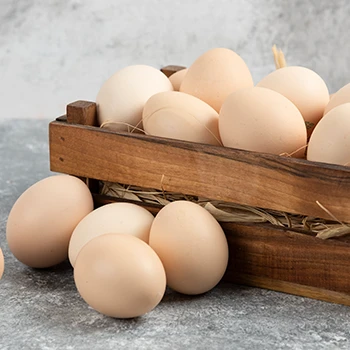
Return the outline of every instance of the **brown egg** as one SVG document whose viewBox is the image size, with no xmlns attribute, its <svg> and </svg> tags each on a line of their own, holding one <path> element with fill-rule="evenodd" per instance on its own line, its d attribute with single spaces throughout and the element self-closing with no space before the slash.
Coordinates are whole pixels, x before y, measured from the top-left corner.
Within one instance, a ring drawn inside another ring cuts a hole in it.
<svg viewBox="0 0 350 350">
<path fill-rule="evenodd" d="M 206 52 L 202 55 L 189 67 L 187 72 L 180 87 L 180 91 L 184 92 L 199 98 L 214 108 L 219 113 L 221 106 L 228 95 L 237 90 L 253 86 L 253 80 L 250 72 L 246 64 L 240 56 L 233 51 L 225 48 L 216 48 Z"/>
<path fill-rule="evenodd" d="M 167 278 L 167 283 L 169 287 L 181 293 L 194 295 L 206 292 L 213 288 L 222 278 L 227 266 L 228 260 L 228 246 L 225 234 L 217 221 L 210 213 L 200 206 L 192 202 L 184 201 L 175 201 L 162 208 L 156 216 L 151 228 L 149 245 L 153 248 L 160 258 L 164 266 Z"/>
<path fill-rule="evenodd" d="M 307 124 L 310 134 L 314 127 L 322 117 L 326 106 L 329 101 L 329 92 L 326 84 L 322 78 L 316 73 L 308 68 L 297 66 L 288 66 L 274 71 L 261 80 L 257 85 L 259 87 L 268 88 L 277 92 L 278 92 L 294 103 L 299 110 Z"/>
<path fill-rule="evenodd" d="M 153 67 L 145 65 L 130 65 L 118 71 L 103 84 L 96 97 L 98 120 L 100 125 L 104 123 L 109 122 L 108 128 L 117 131 L 126 131 L 130 130 L 134 127 L 142 128 L 141 118 L 144 105 L 149 98 L 156 93 L 163 91 L 168 91 L 173 90 L 173 86 L 167 77 L 159 70 Z"/>
<path fill-rule="evenodd" d="M 350 83 L 343 87 L 335 93 L 333 95 L 326 107 L 324 111 L 324 115 L 325 115 L 334 108 L 342 104 L 349 103 L 350 103 Z"/>
<path fill-rule="evenodd" d="M 350 116 L 350 103 L 345 103 L 330 110 L 320 121 L 315 128 L 310 138 L 308 146 L 307 155 L 307 160 L 342 165 L 350 165 Z"/>
<path fill-rule="evenodd" d="M 164 268 L 158 256 L 146 243 L 136 237 L 124 234 L 106 234 L 93 239 L 84 246 L 78 255 L 74 271 L 74 277 L 77 289 L 82 297 L 92 308 L 105 315 L 117 318 L 130 318 L 143 315 L 157 306 L 165 293 L 166 279 Z"/>
<path fill-rule="evenodd" d="M 1 279 L 4 272 L 4 258 L 1 248 L 0 249 L 0 279 Z"/>
<path fill-rule="evenodd" d="M 93 202 L 91 193 L 85 183 L 79 179 L 75 177 L 67 175 L 58 175 L 46 178 L 33 185 L 22 194 L 15 203 L 10 212 L 7 223 L 7 239 L 9 247 L 16 258 L 23 263 L 31 267 L 38 268 L 44 268 L 53 266 L 67 259 L 68 255 L 68 246 L 71 235 L 77 224 L 89 213 L 93 210 Z"/>
<path fill-rule="evenodd" d="M 219 114 L 219 129 L 222 141 L 224 146 L 258 152 L 280 155 L 284 154 L 296 157 L 300 157 L 304 156 L 307 139 L 306 127 L 303 117 L 297 108 L 292 102 L 282 95 L 272 90 L 259 87 L 255 87 L 235 92 L 226 99 Z"/>
<path fill-rule="evenodd" d="M 173 91 L 154 94 L 147 102 L 144 108 L 142 117 L 144 128 L 147 134 L 155 136 L 164 137 L 188 141 L 217 145 L 221 144 L 218 128 L 218 113 L 211 107 L 200 99 L 185 93 Z"/>
<path fill-rule="evenodd" d="M 148 243 L 150 228 L 154 218 L 152 214 L 142 207 L 131 203 L 111 203 L 94 210 L 81 220 L 74 230 L 69 243 L 69 260 L 74 268 L 76 259 L 82 247 L 92 239 L 103 234 L 112 232 L 132 235 Z"/>
<path fill-rule="evenodd" d="M 175 91 L 179 91 L 183 80 L 188 70 L 187 68 L 183 69 L 182 69 L 176 72 L 169 77 L 170 82 L 172 83 L 174 90 Z"/>
</svg>

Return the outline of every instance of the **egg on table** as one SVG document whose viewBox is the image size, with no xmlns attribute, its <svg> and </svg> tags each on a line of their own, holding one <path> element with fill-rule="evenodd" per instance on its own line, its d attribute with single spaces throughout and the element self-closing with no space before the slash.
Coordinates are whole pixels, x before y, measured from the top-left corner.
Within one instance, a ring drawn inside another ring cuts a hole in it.
<svg viewBox="0 0 350 350">
<path fill-rule="evenodd" d="M 17 259 L 28 266 L 36 268 L 45 268 L 53 266 L 66 260 L 68 256 L 68 244 L 73 231 L 78 223 L 88 214 L 93 210 L 93 200 L 89 189 L 84 182 L 76 177 L 68 175 L 54 175 L 41 180 L 30 187 L 17 199 L 10 212 L 7 223 L 6 230 L 7 240 L 10 250 Z"/>
<path fill-rule="evenodd" d="M 223 276 L 227 267 L 228 261 L 228 245 L 226 237 L 220 225 L 210 213 L 199 205 L 195 203 L 187 201 L 180 200 L 171 203 L 163 207 L 156 216 L 152 225 L 150 233 L 150 245 L 158 255 L 164 266 L 168 286 L 178 292 L 192 295 L 204 293 L 210 290 L 217 285 Z"/>
<path fill-rule="evenodd" d="M 129 318 L 141 316 L 155 308 L 164 296 L 166 285 L 166 277 L 163 265 L 155 252 L 142 240 L 130 235 L 110 233 L 99 236 L 91 240 L 83 247 L 78 255 L 74 271 L 74 277 L 77 289 L 81 296 L 92 308 L 105 315 L 118 318 Z"/>
<path fill-rule="evenodd" d="M 132 235 L 148 243 L 150 228 L 154 218 L 152 214 L 149 211 L 142 207 L 131 203 L 125 203 L 121 202 L 108 204 L 94 210 L 82 219 L 75 228 L 70 238 L 68 254 L 71 264 L 74 268 L 77 256 L 84 245 L 94 238 L 101 235 L 112 232 Z"/>
</svg>

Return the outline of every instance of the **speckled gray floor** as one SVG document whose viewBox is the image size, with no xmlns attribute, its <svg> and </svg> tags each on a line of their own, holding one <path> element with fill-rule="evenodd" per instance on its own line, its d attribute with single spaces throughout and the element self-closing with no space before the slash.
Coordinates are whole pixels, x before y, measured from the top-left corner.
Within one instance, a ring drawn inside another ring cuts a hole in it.
<svg viewBox="0 0 350 350">
<path fill-rule="evenodd" d="M 153 311 L 145 316 L 132 320 L 118 320 L 104 317 L 88 307 L 76 292 L 69 263 L 47 270 L 33 270 L 16 261 L 8 249 L 5 238 L 6 218 L 16 198 L 30 185 L 49 174 L 47 135 L 47 121 L 0 120 L 0 245 L 4 252 L 6 263 L 5 275 L 0 282 L 0 350 L 35 349 L 51 350 L 56 349 L 92 350 L 125 349 L 250 349 L 301 349 L 314 350 L 350 349 L 350 309 L 346 307 L 259 289 L 223 284 L 202 297 L 186 297 L 168 290 L 160 305 Z"/>
</svg>

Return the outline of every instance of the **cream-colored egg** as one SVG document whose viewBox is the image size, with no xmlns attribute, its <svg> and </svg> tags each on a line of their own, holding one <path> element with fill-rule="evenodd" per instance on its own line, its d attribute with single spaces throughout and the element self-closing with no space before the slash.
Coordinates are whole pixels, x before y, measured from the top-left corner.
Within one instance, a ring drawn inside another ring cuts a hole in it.
<svg viewBox="0 0 350 350">
<path fill-rule="evenodd" d="M 74 277 L 77 289 L 81 296 L 92 308 L 105 315 L 117 318 L 129 318 L 141 316 L 150 311 L 160 302 L 165 292 L 166 284 L 166 277 L 163 265 L 154 251 L 143 241 L 133 236 L 121 234 L 106 234 L 90 240 L 82 249 L 78 255 L 74 272 Z"/>
<path fill-rule="evenodd" d="M 85 183 L 76 177 L 67 175 L 56 175 L 44 179 L 31 186 L 19 197 L 13 206 L 9 215 L 7 223 L 7 239 L 10 250 L 19 261 L 31 267 L 38 268 L 45 268 L 53 266 L 66 260 L 68 256 L 68 244 L 73 231 L 79 222 L 93 210 L 93 201 L 91 193 Z"/>
<path fill-rule="evenodd" d="M 219 113 L 221 106 L 228 95 L 237 90 L 253 86 L 253 80 L 250 72 L 244 60 L 237 54 L 233 51 L 225 48 L 216 48 L 208 51 L 202 55 L 189 67 L 187 72 L 180 87 L 180 91 L 190 94 L 202 100 L 210 105 Z"/>
<path fill-rule="evenodd" d="M 150 228 L 154 218 L 152 214 L 143 207 L 130 203 L 116 203 L 108 204 L 94 210 L 82 220 L 79 223 L 74 230 L 69 243 L 69 261 L 74 268 L 75 264 L 76 258 L 83 246 L 95 237 L 108 233 L 120 233 L 132 235 L 148 243 Z"/>
<path fill-rule="evenodd" d="M 0 249 L 0 279 L 2 278 L 4 271 L 4 258 L 1 248 Z"/>
<path fill-rule="evenodd" d="M 183 93 L 175 91 L 165 92 L 154 95 L 148 100 L 144 108 L 142 117 L 144 128 L 147 134 L 155 136 L 164 137 L 195 142 L 217 145 L 221 144 L 218 128 L 218 113 L 210 106 L 201 100 L 193 96 Z"/>
<path fill-rule="evenodd" d="M 283 95 L 296 105 L 303 117 L 309 129 L 312 130 L 317 123 L 322 118 L 325 108 L 329 101 L 329 92 L 326 84 L 322 78 L 316 73 L 308 68 L 297 66 L 289 66 L 275 70 L 260 81 L 257 86 L 271 89 Z"/>
<path fill-rule="evenodd" d="M 174 91 L 179 91 L 183 80 L 188 70 L 187 68 L 183 69 L 182 69 L 176 72 L 169 77 L 169 79 L 173 85 Z"/>
<path fill-rule="evenodd" d="M 350 83 L 349 83 L 332 95 L 332 97 L 326 107 L 324 111 L 324 115 L 325 115 L 334 108 L 342 104 L 349 103 L 350 103 Z"/>
<path fill-rule="evenodd" d="M 308 146 L 307 155 L 307 160 L 342 165 L 350 165 L 350 103 L 345 103 L 330 110 L 319 122 L 311 135 Z"/>
<path fill-rule="evenodd" d="M 166 274 L 168 286 L 181 293 L 188 294 L 200 294 L 208 291 L 214 287 L 222 278 L 226 269 L 228 261 L 228 246 L 226 237 L 221 227 L 214 217 L 207 211 L 199 205 L 192 202 L 184 201 L 175 201 L 162 208 L 156 216 L 151 228 L 149 245 L 153 248 L 160 258 L 164 266 Z"/>
<path fill-rule="evenodd" d="M 222 141 L 224 146 L 252 151 L 275 154 L 278 155 L 287 154 L 296 157 L 303 157 L 307 141 L 307 135 L 305 123 L 301 114 L 297 108 L 292 102 L 282 95 L 270 89 L 258 87 L 253 87 L 235 92 L 226 99 L 219 114 L 219 129 Z"/>
<path fill-rule="evenodd" d="M 100 125 L 108 121 L 113 123 L 113 129 L 117 131 L 126 131 L 130 130 L 130 126 L 135 127 L 142 128 L 141 120 L 143 107 L 148 99 L 153 95 L 159 92 L 166 91 L 172 91 L 173 87 L 169 79 L 160 71 L 153 67 L 145 65 L 132 65 L 118 71 L 103 84 L 96 98 L 98 119 Z M 109 127 L 111 127 L 112 123 L 109 123 Z"/>
</svg>

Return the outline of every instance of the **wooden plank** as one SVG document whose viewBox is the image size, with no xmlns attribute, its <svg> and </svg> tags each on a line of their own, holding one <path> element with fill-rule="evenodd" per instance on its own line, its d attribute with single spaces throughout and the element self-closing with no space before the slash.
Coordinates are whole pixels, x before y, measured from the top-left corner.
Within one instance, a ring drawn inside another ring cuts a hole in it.
<svg viewBox="0 0 350 350">
<path fill-rule="evenodd" d="M 97 126 L 96 106 L 96 102 L 82 101 L 77 101 L 67 105 L 67 123 L 79 124 L 84 125 Z"/>
<path fill-rule="evenodd" d="M 305 297 L 324 301 L 334 303 L 350 306 L 350 294 L 343 293 L 327 290 L 320 288 L 316 288 L 312 287 L 288 282 L 275 280 L 264 277 L 245 275 L 237 275 L 234 279 L 230 279 L 229 282 L 232 282 L 238 284 L 262 288 L 276 291 Z"/>
<path fill-rule="evenodd" d="M 350 305 L 350 271 L 347 264 L 350 259 L 350 244 L 336 240 L 323 241 L 312 236 L 292 230 L 266 224 L 228 223 L 221 223 L 228 240 L 230 255 L 228 267 L 224 277 L 225 281 L 259 287 L 317 299 Z M 94 194 L 94 199 L 97 206 L 124 200 L 101 195 Z M 163 206 L 158 205 L 134 202 L 144 207 L 155 215 Z"/>
<path fill-rule="evenodd" d="M 83 126 L 61 122 L 51 122 L 50 127 L 50 158 L 51 170 L 74 175 L 150 188 L 202 196 L 208 198 L 306 215 L 329 218 L 327 214 L 316 204 L 317 200 L 340 220 L 350 223 L 350 168 L 333 165 L 329 165 L 291 158 L 208 145 L 128 133 L 117 133 L 93 127 Z"/>
<path fill-rule="evenodd" d="M 169 77 L 173 74 L 180 70 L 187 68 L 183 66 L 171 65 L 169 65 L 162 68 L 161 69 L 162 72 L 168 77 Z"/>
</svg>

